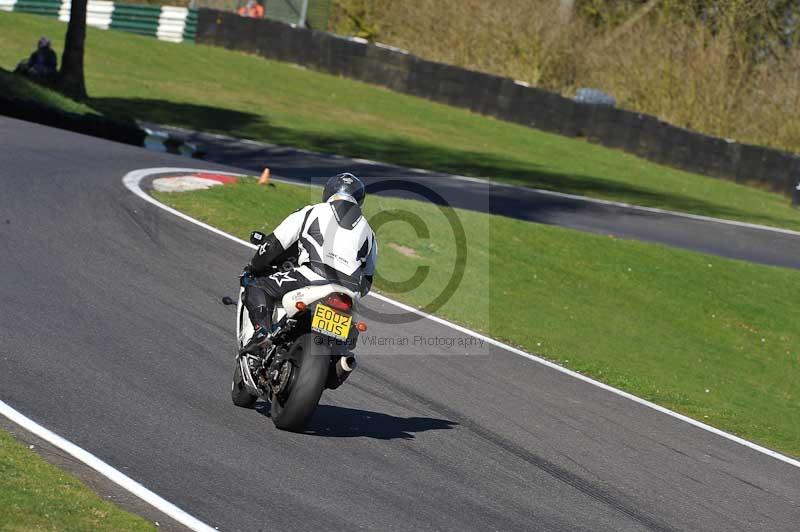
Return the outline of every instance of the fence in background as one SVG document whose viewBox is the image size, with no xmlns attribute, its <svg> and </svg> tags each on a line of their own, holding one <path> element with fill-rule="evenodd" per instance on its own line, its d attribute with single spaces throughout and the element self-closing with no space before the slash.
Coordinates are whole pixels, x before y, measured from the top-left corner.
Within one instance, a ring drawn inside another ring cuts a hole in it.
<svg viewBox="0 0 800 532">
<path fill-rule="evenodd" d="M 116 29 L 142 35 L 157 37 L 162 40 L 173 42 L 194 41 L 197 22 L 197 10 L 180 7 L 121 4 L 103 0 L 89 0 L 87 6 L 87 24 L 102 29 Z M 70 0 L 0 0 L 0 10 L 23 12 L 54 17 L 65 22 L 69 20 L 71 4 Z"/>
<path fill-rule="evenodd" d="M 330 7 L 330 0 L 257 0 L 265 7 L 265 18 L 279 21 L 298 26 L 305 26 L 314 29 L 323 30 L 327 29 Z M 237 13 L 238 8 L 245 4 L 246 0 L 194 0 L 193 6 L 199 8 L 206 8 Z"/>
<path fill-rule="evenodd" d="M 307 11 L 309 0 L 263 0 L 265 12 L 265 17 L 276 20 L 300 26 L 305 26 Z"/>
<path fill-rule="evenodd" d="M 671 125 L 652 116 L 607 106 L 586 104 L 510 79 L 422 59 L 398 49 L 357 39 L 295 27 L 273 21 L 246 19 L 233 14 L 201 9 L 198 17 L 197 42 L 253 53 L 267 58 L 296 63 L 322 71 L 387 87 L 391 89 L 542 130 L 571 137 L 582 137 L 608 147 L 620 149 L 658 163 L 689 171 L 760 186 L 791 196 L 796 204 L 800 204 L 800 157 L 787 152 L 725 140 Z"/>
</svg>

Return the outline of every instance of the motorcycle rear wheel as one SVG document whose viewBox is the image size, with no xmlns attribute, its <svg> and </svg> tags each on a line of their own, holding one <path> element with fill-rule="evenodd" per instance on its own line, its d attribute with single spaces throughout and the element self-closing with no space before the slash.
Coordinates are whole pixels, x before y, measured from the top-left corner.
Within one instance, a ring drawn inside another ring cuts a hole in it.
<svg viewBox="0 0 800 532">
<path fill-rule="evenodd" d="M 282 401 L 274 395 L 271 404 L 271 418 L 275 426 L 279 429 L 294 432 L 303 431 L 315 410 L 325 387 L 330 366 L 330 352 L 328 347 L 316 343 L 317 334 L 309 333 L 296 340 L 291 349 L 291 358 L 297 361 L 300 367 L 294 369 L 297 373 L 286 400 Z"/>
</svg>

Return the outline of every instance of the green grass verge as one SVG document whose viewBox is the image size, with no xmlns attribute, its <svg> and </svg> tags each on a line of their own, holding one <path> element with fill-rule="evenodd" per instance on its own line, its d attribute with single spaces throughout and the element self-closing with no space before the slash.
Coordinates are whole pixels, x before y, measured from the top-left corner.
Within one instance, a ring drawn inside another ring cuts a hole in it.
<svg viewBox="0 0 800 532">
<path fill-rule="evenodd" d="M 467 175 L 485 177 L 511 183 L 719 217 L 800 229 L 800 211 L 791 208 L 786 197 L 739 185 L 666 168 L 617 151 L 504 122 L 350 80 L 317 73 L 286 64 L 208 46 L 172 44 L 130 34 L 89 28 L 86 45 L 87 86 L 92 97 L 89 106 L 103 113 L 143 119 L 330 152 Z M 29 53 L 39 35 L 50 35 L 57 50 L 62 48 L 65 25 L 52 19 L 14 13 L 0 13 L 0 64 L 10 67 Z"/>
<path fill-rule="evenodd" d="M 49 464 L 15 440 L 7 433 L 0 429 L 0 529 L 7 532 L 48 530 L 91 531 L 154 531 L 157 527 L 140 517 L 126 512 L 103 500 L 79 481 Z"/>
<path fill-rule="evenodd" d="M 611 238 L 473 212 L 455 211 L 466 229 L 468 254 L 464 282 L 437 314 L 546 357 L 612 385 L 705 422 L 796 456 L 800 455 L 800 379 L 800 329 L 795 308 L 800 298 L 800 272 L 735 261 L 639 242 Z M 447 223 L 436 205 L 372 196 L 364 208 L 374 226 L 377 213 L 411 212 L 422 218 L 431 233 L 419 238 L 404 222 L 385 223 L 378 231 L 380 249 L 378 289 L 413 305 L 426 305 L 433 293 L 438 293 L 453 269 L 455 243 Z M 249 181 L 190 193 L 155 195 L 160 201 L 245 239 L 256 227 L 268 231 L 297 207 L 318 200 L 319 189 L 280 184 L 267 188 Z M 417 289 L 407 290 L 390 283 L 408 279 L 420 265 L 431 267 L 430 278 Z"/>
</svg>

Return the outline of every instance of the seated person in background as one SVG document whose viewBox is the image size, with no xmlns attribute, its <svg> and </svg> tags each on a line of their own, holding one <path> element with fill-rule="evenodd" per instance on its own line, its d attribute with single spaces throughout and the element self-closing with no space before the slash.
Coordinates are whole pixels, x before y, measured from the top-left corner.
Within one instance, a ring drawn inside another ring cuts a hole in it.
<svg viewBox="0 0 800 532">
<path fill-rule="evenodd" d="M 238 13 L 240 16 L 252 18 L 264 18 L 264 7 L 255 0 L 247 0 L 246 4 L 243 5 L 239 8 Z"/>
<path fill-rule="evenodd" d="M 20 73 L 34 79 L 51 79 L 57 74 L 57 58 L 56 53 L 52 50 L 50 40 L 46 37 L 41 37 L 38 42 L 37 48 L 30 56 L 28 60 L 21 61 L 16 68 L 15 73 Z"/>
</svg>

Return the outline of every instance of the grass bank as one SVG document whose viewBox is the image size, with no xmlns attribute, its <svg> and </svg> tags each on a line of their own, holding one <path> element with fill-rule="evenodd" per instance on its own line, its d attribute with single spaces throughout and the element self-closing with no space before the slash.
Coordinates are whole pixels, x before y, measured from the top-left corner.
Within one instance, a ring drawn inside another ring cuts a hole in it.
<svg viewBox="0 0 800 532">
<path fill-rule="evenodd" d="M 795 229 L 800 229 L 800 211 L 791 208 L 786 197 L 731 183 L 666 168 L 617 151 L 515 125 L 372 86 L 218 48 L 186 44 L 177 45 L 134 35 L 88 28 L 86 62 L 89 107 L 110 116 L 131 117 L 345 155 L 370 158 L 405 165 L 626 202 Z M 52 36 L 55 50 L 61 50 L 66 25 L 51 19 L 15 13 L 0 13 L 0 65 L 10 68 L 28 53 L 41 34 Z"/>
<path fill-rule="evenodd" d="M 536 353 L 612 385 L 705 422 L 795 456 L 800 456 L 800 414 L 796 407 L 800 394 L 800 381 L 795 377 L 800 369 L 800 332 L 796 323 L 796 305 L 800 297 L 800 272 L 734 261 L 640 242 L 615 239 L 473 212 L 455 211 L 467 231 L 467 256 L 464 280 L 438 314 Z M 432 204 L 370 196 L 364 210 L 374 225 L 378 214 L 410 212 L 422 218 L 430 234 L 420 237 L 404 223 L 385 223 L 378 231 L 381 253 L 377 288 L 413 305 L 426 305 L 448 279 L 456 256 L 454 240 L 442 213 Z M 159 200 L 244 239 L 255 228 L 270 231 L 284 216 L 305 204 L 317 201 L 318 189 L 282 184 L 267 188 L 248 181 L 191 193 L 155 194 Z M 430 267 L 429 279 L 417 288 L 408 289 L 395 283 L 409 278 L 418 267 Z"/>
<path fill-rule="evenodd" d="M 157 529 L 154 525 L 137 516 L 123 511 L 102 499 L 79 481 L 46 462 L 12 438 L 8 433 L 0 430 L 0 529 L 7 531 L 43 531 L 47 530 L 92 531 L 153 531 Z"/>
</svg>

